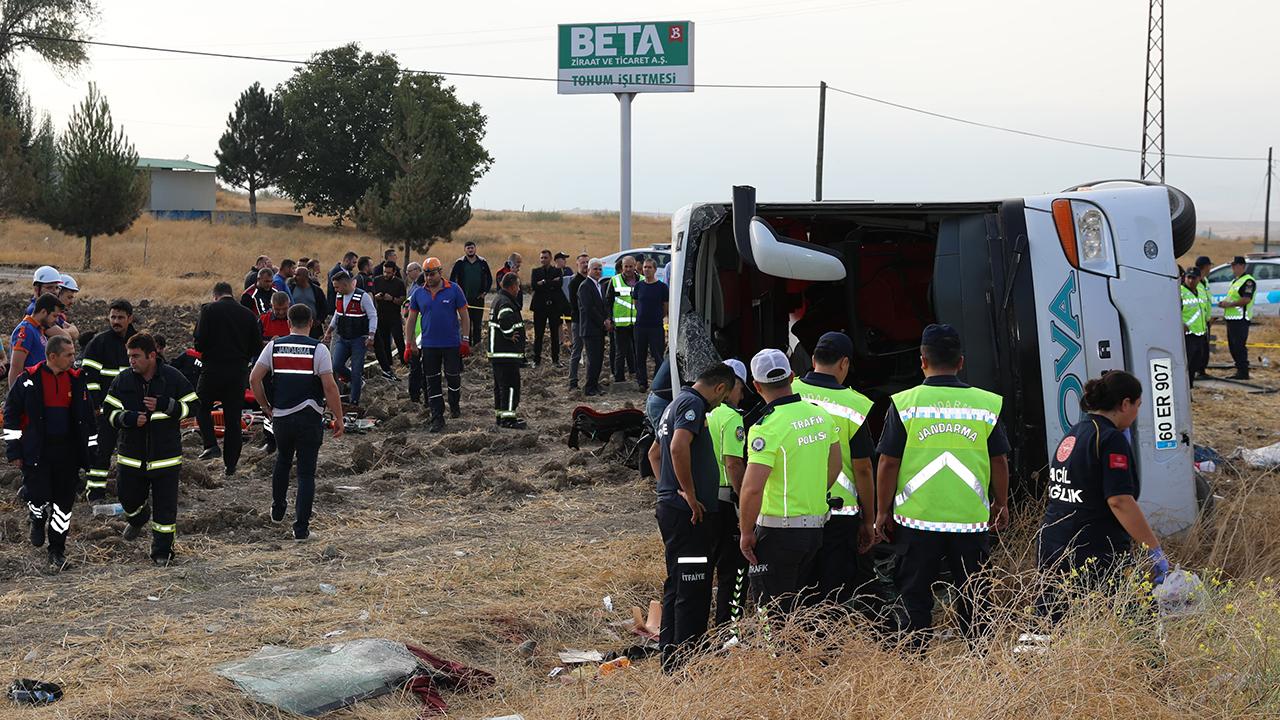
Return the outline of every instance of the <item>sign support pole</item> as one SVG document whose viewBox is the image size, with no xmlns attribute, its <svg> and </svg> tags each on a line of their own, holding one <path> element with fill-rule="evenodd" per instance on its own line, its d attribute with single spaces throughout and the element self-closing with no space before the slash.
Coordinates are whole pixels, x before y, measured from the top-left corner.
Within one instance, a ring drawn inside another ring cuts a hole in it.
<svg viewBox="0 0 1280 720">
<path fill-rule="evenodd" d="M 620 104 L 620 214 L 619 249 L 625 251 L 631 249 L 632 233 L 631 201 L 631 106 L 635 93 L 621 92 L 615 94 Z"/>
</svg>

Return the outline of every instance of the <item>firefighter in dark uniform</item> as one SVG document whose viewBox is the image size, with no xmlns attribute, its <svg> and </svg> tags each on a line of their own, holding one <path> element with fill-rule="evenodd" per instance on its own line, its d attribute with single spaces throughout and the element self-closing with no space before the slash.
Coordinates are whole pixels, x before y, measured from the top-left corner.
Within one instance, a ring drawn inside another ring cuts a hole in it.
<svg viewBox="0 0 1280 720">
<path fill-rule="evenodd" d="M 7 461 L 21 469 L 31 525 L 30 539 L 35 548 L 44 546 L 48 527 L 48 561 L 54 570 L 66 569 L 65 547 L 75 496 L 79 488 L 79 470 L 89 468 L 97 442 L 96 420 L 84 379 L 79 371 L 73 369 L 74 349 L 71 339 L 64 335 L 50 338 L 46 348 L 47 360 L 23 370 L 9 391 L 4 410 L 4 433 Z"/>
<path fill-rule="evenodd" d="M 1112 371 L 1086 383 L 1080 406 L 1088 414 L 1065 435 L 1051 459 L 1046 510 L 1039 535 L 1038 564 L 1042 571 L 1084 576 L 1084 583 L 1105 579 L 1129 555 L 1131 540 L 1142 544 L 1152 565 L 1154 583 L 1162 583 L 1169 568 L 1168 560 L 1137 502 L 1141 490 L 1131 446 L 1124 433 L 1137 418 L 1141 404 L 1142 385 L 1133 375 L 1123 371 Z M 1040 612 L 1058 620 L 1065 610 L 1054 587 L 1039 602 Z"/>
<path fill-rule="evenodd" d="M 108 317 L 109 331 L 96 333 L 84 348 L 81 360 L 81 370 L 94 408 L 98 415 L 98 442 L 86 482 L 87 498 L 90 502 L 100 501 L 106 494 L 106 484 L 117 441 L 117 432 L 108 421 L 110 408 L 104 408 L 104 399 L 110 385 L 120 373 L 129 370 L 126 341 L 138 331 L 133 325 L 133 308 L 129 300 L 117 299 L 110 304 Z"/>
<path fill-rule="evenodd" d="M 513 429 L 526 429 L 527 423 L 519 418 L 517 411 L 521 388 L 521 367 L 524 362 L 525 337 L 524 324 L 517 300 L 520 284 L 518 276 L 513 273 L 506 273 L 500 281 L 500 290 L 492 306 L 489 321 L 489 356 L 494 378 L 495 408 L 498 427 Z"/>
<path fill-rule="evenodd" d="M 672 672 L 684 661 L 684 655 L 706 632 L 711 609 L 713 560 L 719 524 L 719 470 L 707 416 L 729 396 L 738 380 L 731 366 L 717 362 L 702 372 L 691 386 L 683 388 L 664 412 L 648 455 L 650 465 L 658 470 L 656 518 L 664 545 L 667 574 L 663 589 L 660 638 L 663 672 Z"/>
<path fill-rule="evenodd" d="M 127 343 L 130 370 L 120 374 L 112 384 L 105 399 L 110 409 L 109 421 L 120 433 L 117 455 L 118 493 L 127 521 L 124 538 L 135 540 L 149 519 L 153 532 L 150 556 L 157 565 L 167 565 L 174 556 L 179 476 L 182 460 L 180 421 L 195 413 L 198 401 L 196 394 L 185 376 L 171 366 L 158 362 L 157 348 L 151 335 L 144 332 L 132 336 Z"/>
</svg>

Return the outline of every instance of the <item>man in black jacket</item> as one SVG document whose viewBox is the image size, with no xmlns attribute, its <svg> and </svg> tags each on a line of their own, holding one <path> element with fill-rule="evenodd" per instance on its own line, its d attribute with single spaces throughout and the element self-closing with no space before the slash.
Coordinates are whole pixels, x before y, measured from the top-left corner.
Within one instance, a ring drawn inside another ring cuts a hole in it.
<svg viewBox="0 0 1280 720">
<path fill-rule="evenodd" d="M 571 332 L 570 377 L 569 390 L 577 389 L 580 363 L 583 351 L 583 340 L 578 331 L 580 326 L 579 317 L 578 292 L 583 282 L 588 279 L 589 256 L 584 253 L 576 257 L 577 271 L 568 283 L 569 306 L 571 321 Z"/>
<path fill-rule="evenodd" d="M 254 265 L 244 277 L 243 288 L 247 289 L 255 284 L 257 280 L 259 272 L 263 269 L 272 269 L 272 261 L 268 256 L 260 255 L 256 260 Z"/>
<path fill-rule="evenodd" d="M 112 381 L 122 372 L 128 370 L 126 340 L 138 331 L 133 326 L 133 308 L 129 300 L 117 299 L 110 304 L 108 318 L 109 330 L 96 333 L 82 351 L 81 369 L 93 408 L 98 414 L 98 443 L 88 471 L 87 488 L 87 500 L 91 502 L 102 500 L 106 493 L 106 484 L 117 439 L 115 431 L 107 420 L 107 413 L 103 409 L 103 400 Z"/>
<path fill-rule="evenodd" d="M 196 409 L 198 398 L 185 377 L 176 369 L 158 361 L 157 347 L 151 335 L 145 332 L 134 335 L 127 343 L 130 370 L 119 375 L 109 389 L 105 402 L 111 409 L 108 420 L 120 433 L 117 461 L 118 469 L 118 492 L 127 522 L 124 537 L 128 540 L 137 539 L 147 521 L 151 519 L 152 539 L 150 556 L 157 565 L 166 565 L 172 560 L 177 518 L 178 483 L 182 459 L 181 422 Z M 238 416 L 227 422 L 228 428 L 239 425 Z M 153 507 L 148 508 L 148 495 Z"/>
<path fill-rule="evenodd" d="M 66 568 L 65 546 L 81 468 L 88 469 L 98 441 L 93 408 L 81 373 L 71 368 L 75 358 L 73 342 L 66 336 L 56 336 L 48 340 L 46 360 L 24 370 L 10 389 L 4 409 L 6 456 L 10 463 L 21 469 L 31 525 L 30 540 L 35 547 L 44 546 L 48 527 L 48 559 L 54 571 Z"/>
<path fill-rule="evenodd" d="M 334 276 L 341 271 L 345 271 L 354 278 L 359 255 L 353 251 L 347 251 L 344 255 L 342 261 L 336 264 L 327 274 L 327 287 L 328 305 L 331 310 L 334 306 L 336 301 L 337 293 L 334 286 Z"/>
<path fill-rule="evenodd" d="M 484 298 L 493 285 L 494 278 L 486 259 L 478 255 L 475 241 L 467 241 L 464 245 L 464 256 L 455 261 L 449 276 L 449 281 L 460 286 L 468 301 L 469 329 L 469 343 L 474 346 L 479 345 L 484 308 Z"/>
<path fill-rule="evenodd" d="M 531 281 L 533 287 L 532 306 L 534 327 L 533 366 L 538 367 L 541 361 L 544 333 L 550 325 L 549 343 L 551 360 L 554 365 L 559 366 L 561 316 L 563 312 L 563 275 L 562 270 L 552 264 L 552 253 L 545 249 L 540 252 L 540 266 L 532 270 Z"/>
<path fill-rule="evenodd" d="M 200 458 L 206 460 L 223 455 L 226 476 L 233 476 L 243 447 L 240 419 L 244 403 L 249 363 L 256 358 L 262 347 L 261 335 L 256 316 L 232 299 L 230 285 L 220 281 L 213 288 L 214 301 L 203 307 L 195 331 L 195 349 L 201 353 L 202 370 L 199 382 L 200 409 L 197 416 L 204 447 Z M 214 402 L 221 402 L 224 419 L 224 452 L 219 452 L 211 411 Z"/>
<path fill-rule="evenodd" d="M 275 290 L 273 284 L 274 274 L 270 268 L 265 268 L 259 271 L 255 284 L 245 289 L 240 298 L 240 304 L 253 313 L 256 318 L 271 311 L 271 298 Z"/>
<path fill-rule="evenodd" d="M 381 274 L 373 280 L 372 294 L 378 319 L 375 337 L 375 354 L 380 366 L 382 375 L 385 379 L 393 381 L 399 380 L 392 370 L 394 357 L 403 357 L 406 347 L 400 313 L 402 304 L 406 299 L 406 287 L 394 262 L 388 259 L 381 266 Z M 396 354 L 392 354 L 393 342 Z M 389 251 L 393 257 L 395 251 Z"/>
<path fill-rule="evenodd" d="M 599 384 L 603 361 L 605 326 L 607 312 L 603 292 L 599 284 L 602 273 L 602 262 L 598 259 L 593 259 L 589 262 L 587 279 L 579 285 L 578 296 L 579 320 L 575 329 L 581 337 L 587 356 L 587 374 L 584 394 L 588 396 L 602 395 L 603 391 Z"/>
<path fill-rule="evenodd" d="M 520 419 L 517 412 L 520 396 L 521 384 L 520 369 L 524 361 L 525 336 L 523 319 L 515 297 L 519 291 L 519 278 L 513 273 L 507 273 L 500 281 L 501 288 L 492 306 L 489 323 L 489 357 L 493 370 L 497 425 L 502 428 L 524 429 L 528 426 L 525 421 Z"/>
</svg>

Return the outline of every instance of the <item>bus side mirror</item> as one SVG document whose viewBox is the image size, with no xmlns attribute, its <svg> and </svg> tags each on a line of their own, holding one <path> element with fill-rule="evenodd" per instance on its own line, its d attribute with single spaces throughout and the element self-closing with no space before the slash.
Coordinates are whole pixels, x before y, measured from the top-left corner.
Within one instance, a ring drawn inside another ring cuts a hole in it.
<svg viewBox="0 0 1280 720">
<path fill-rule="evenodd" d="M 842 253 L 809 242 L 779 236 L 767 222 L 757 216 L 751 219 L 749 227 L 750 244 L 755 264 L 760 271 L 772 276 L 789 279 L 828 282 L 841 281 L 847 276 Z"/>
</svg>

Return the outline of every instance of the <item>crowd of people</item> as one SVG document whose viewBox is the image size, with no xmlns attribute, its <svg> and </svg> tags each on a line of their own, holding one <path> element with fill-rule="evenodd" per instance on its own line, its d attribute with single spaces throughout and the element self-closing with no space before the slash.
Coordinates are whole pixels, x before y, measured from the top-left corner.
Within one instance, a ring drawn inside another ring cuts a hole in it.
<svg viewBox="0 0 1280 720">
<path fill-rule="evenodd" d="M 30 303 L 11 335 L 10 353 L 0 344 L 0 365 L 8 382 L 4 429 L 8 461 L 21 468 L 33 546 L 47 547 L 51 566 L 66 568 L 65 540 L 76 495 L 95 503 L 105 500 L 113 470 L 130 540 L 151 525 L 153 561 L 166 565 L 174 556 L 183 421 L 193 417 L 201 439 L 200 460 L 220 459 L 226 477 L 236 475 L 245 441 L 241 418 L 247 405 L 256 404 L 263 416 L 263 451 L 274 453 L 272 521 L 285 520 L 290 473 L 297 476 L 293 533 L 296 540 L 308 540 L 317 458 L 326 426 L 340 437 L 350 416 L 361 416 L 367 352 L 373 351 L 381 378 L 398 385 L 397 363 L 407 371 L 406 395 L 424 406 L 428 431 L 439 432 L 462 412 L 463 359 L 482 346 L 493 371 L 495 424 L 501 429 L 527 429 L 519 410 L 522 368 L 547 363 L 562 370 L 561 352 L 569 352 L 568 388 L 578 388 L 581 366 L 585 365 L 585 396 L 603 395 L 606 338 L 614 386 L 634 380 L 639 391 L 648 390 L 648 363 L 660 364 L 665 348 L 663 325 L 668 293 L 653 258 L 623 257 L 611 279 L 602 282 L 603 262 L 582 254 L 570 270 L 568 254 L 541 251 L 538 266 L 522 278 L 522 256 L 512 253 L 495 273 L 470 241 L 448 271 L 435 256 L 400 267 L 397 251 L 388 248 L 379 263 L 351 251 L 326 272 L 317 257 L 285 258 L 277 266 L 268 255 L 259 256 L 239 286 L 217 281 L 193 328 L 190 348 L 165 360 L 165 338 L 136 328 L 133 305 L 123 298 L 110 303 L 103 330 L 81 332 L 70 318 L 79 286 L 73 278 L 45 265 L 34 271 Z M 526 309 L 535 325 L 532 356 L 526 347 Z"/>
</svg>

